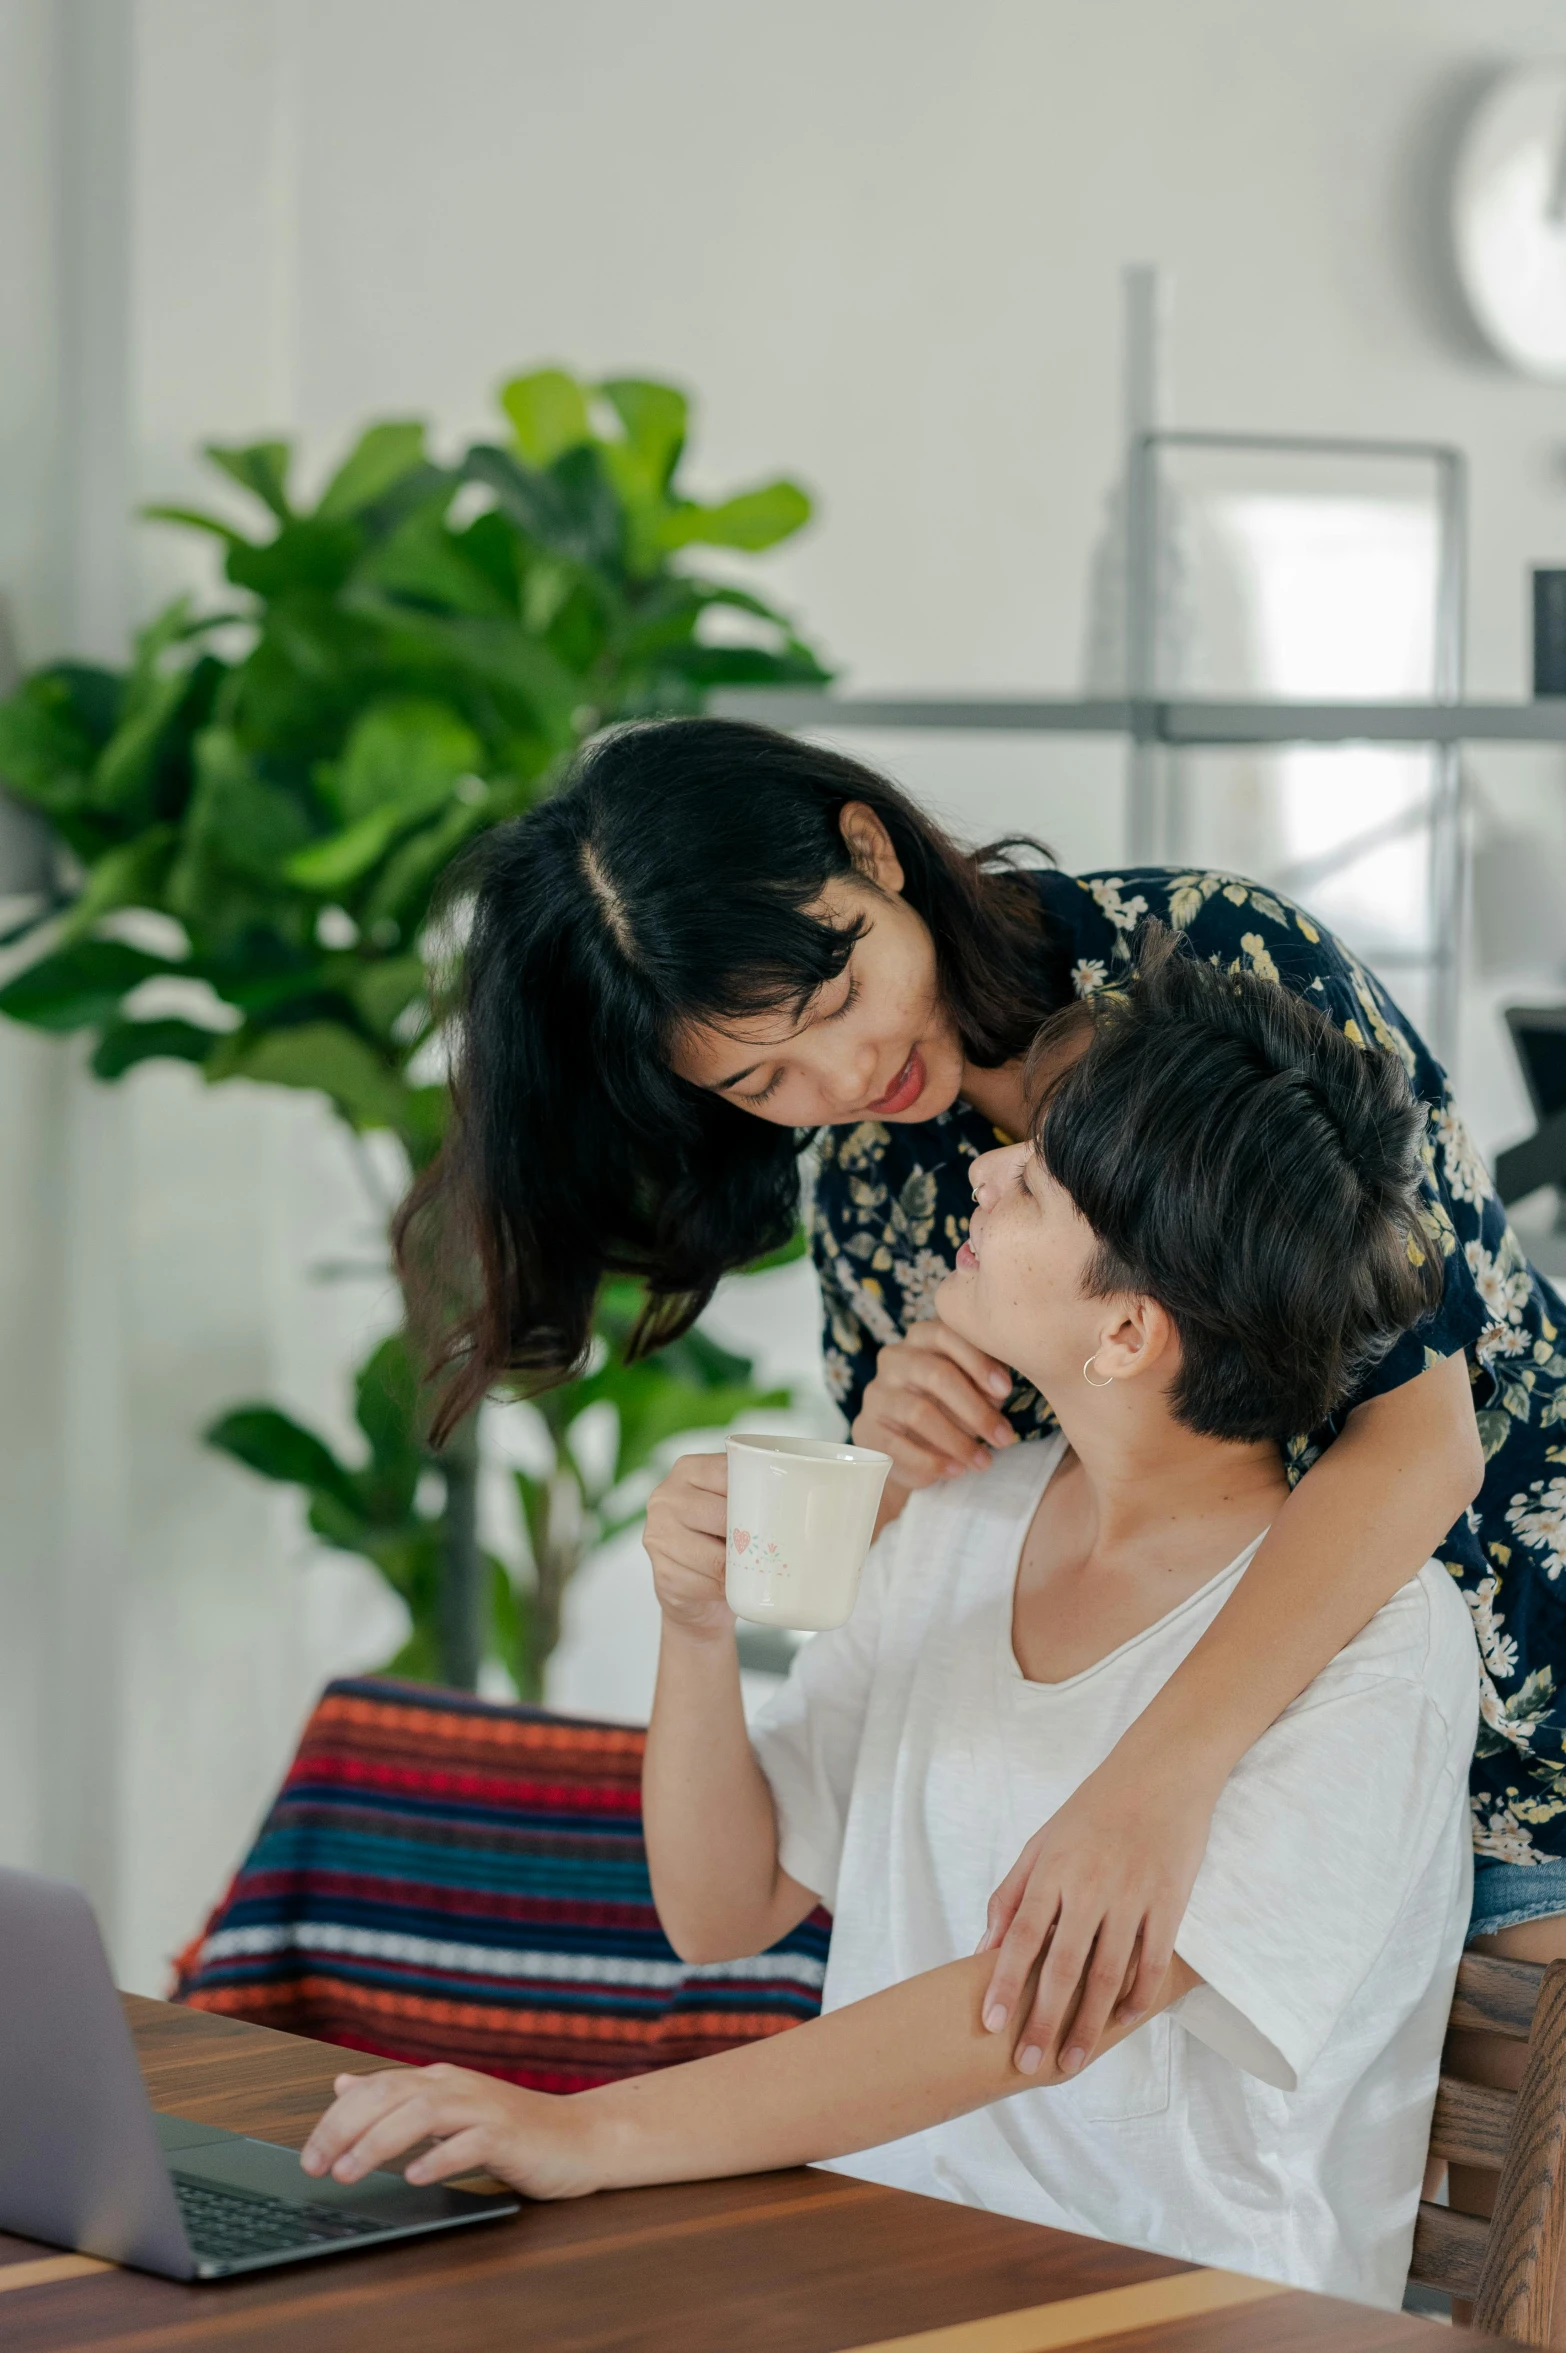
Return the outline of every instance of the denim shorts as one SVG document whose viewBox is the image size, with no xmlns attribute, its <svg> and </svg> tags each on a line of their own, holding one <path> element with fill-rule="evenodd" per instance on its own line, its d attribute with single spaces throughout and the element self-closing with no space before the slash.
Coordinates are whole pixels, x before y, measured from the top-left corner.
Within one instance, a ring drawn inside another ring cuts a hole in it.
<svg viewBox="0 0 1566 2353">
<path fill-rule="evenodd" d="M 1539 1918 L 1566 1913 L 1566 1860 L 1548 1858 L 1529 1866 L 1478 1857 L 1475 1864 L 1473 1897 L 1468 1942 Z"/>
</svg>

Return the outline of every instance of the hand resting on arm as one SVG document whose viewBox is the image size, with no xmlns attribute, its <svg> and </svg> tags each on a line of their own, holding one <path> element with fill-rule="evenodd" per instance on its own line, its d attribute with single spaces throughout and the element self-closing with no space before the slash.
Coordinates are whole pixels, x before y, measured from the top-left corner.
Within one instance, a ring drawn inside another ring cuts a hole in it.
<svg viewBox="0 0 1566 2353">
<path fill-rule="evenodd" d="M 935 2125 L 1007 2096 L 1061 2080 L 1048 2062 L 1030 2077 L 1018 2074 L 1010 2042 L 983 2031 L 978 2010 L 989 1963 L 973 1955 L 786 2032 L 713 2057 L 564 2097 L 537 2093 L 450 2065 L 337 2078 L 337 2099 L 313 2132 L 301 2159 L 307 2173 L 353 2183 L 428 2138 L 437 2144 L 408 2165 L 406 2179 L 421 2185 L 483 2170 L 536 2199 L 564 2198 L 603 2189 L 749 2173 L 841 2156 Z M 1176 1959 L 1152 2006 L 1164 2008 L 1200 1981 Z M 1105 2048 L 1131 2030 L 1118 2027 L 1105 2038 Z"/>
<path fill-rule="evenodd" d="M 1076 2012 L 1064 2055 L 1083 2063 L 1103 2047 L 1106 2022 L 1124 2026 L 1149 2013 L 1167 1968 L 1205 1849 L 1214 1806 L 1231 1771 L 1264 1731 L 1419 1570 L 1479 1490 L 1484 1470 L 1465 1358 L 1459 1352 L 1352 1411 L 1339 1438 L 1292 1492 L 1237 1590 L 1185 1661 L 1105 1761 L 1031 1840 L 991 1900 L 986 1935 L 996 1958 L 984 2010 L 1015 2045 L 1054 2049 L 1068 2014 Z M 1028 2007 L 1026 1985 L 1045 1953 L 1026 2035 L 1007 2032 Z"/>
</svg>

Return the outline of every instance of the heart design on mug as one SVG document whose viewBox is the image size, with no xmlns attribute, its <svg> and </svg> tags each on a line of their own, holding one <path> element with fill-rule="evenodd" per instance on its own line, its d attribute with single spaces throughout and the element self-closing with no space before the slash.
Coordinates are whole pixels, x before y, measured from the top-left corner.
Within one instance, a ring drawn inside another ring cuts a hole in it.
<svg viewBox="0 0 1566 2353">
<path fill-rule="evenodd" d="M 736 1528 L 733 1532 L 731 1540 L 736 1553 L 743 1554 L 748 1548 L 751 1540 L 749 1531 L 744 1529 Z"/>
</svg>

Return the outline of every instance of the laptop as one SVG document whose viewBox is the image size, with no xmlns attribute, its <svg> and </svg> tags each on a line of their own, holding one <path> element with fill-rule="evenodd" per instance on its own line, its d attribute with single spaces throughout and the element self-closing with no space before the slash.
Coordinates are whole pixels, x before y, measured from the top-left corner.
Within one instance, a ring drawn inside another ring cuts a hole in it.
<svg viewBox="0 0 1566 2353">
<path fill-rule="evenodd" d="M 91 1908 L 79 1889 L 28 1873 L 0 1868 L 0 2229 L 182 2280 L 207 2281 L 467 2226 L 520 2211 L 516 2196 L 407 2185 L 396 2173 L 373 2172 L 352 2187 L 309 2178 L 289 2148 L 152 2110 Z"/>
</svg>

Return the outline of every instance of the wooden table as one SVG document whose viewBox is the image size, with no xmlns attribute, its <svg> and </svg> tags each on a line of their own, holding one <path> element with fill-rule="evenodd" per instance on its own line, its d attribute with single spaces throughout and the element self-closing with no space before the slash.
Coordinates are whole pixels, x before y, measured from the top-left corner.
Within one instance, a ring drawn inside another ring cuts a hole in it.
<svg viewBox="0 0 1566 2353">
<path fill-rule="evenodd" d="M 737 2181 L 642 2190 L 525 2209 L 519 2217 L 410 2246 L 272 2271 L 251 2281 L 187 2287 L 0 2235 L 0 2345 L 9 2353 L 93 2347 L 104 2353 L 181 2353 L 185 2347 L 300 2353 L 490 2353 L 847 2353 L 1033 2353 L 1086 2343 L 1116 2353 L 1364 2353 L 1432 2346 L 1429 2323 L 1291 2291 L 832 2175 L 801 2170 Z M 131 1997 L 127 2009 L 155 2106 L 298 2146 L 329 2095 L 333 2074 L 385 2064 L 354 2052 Z"/>
</svg>

